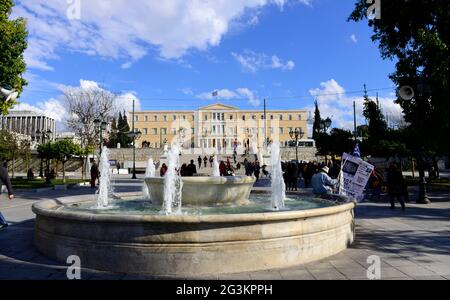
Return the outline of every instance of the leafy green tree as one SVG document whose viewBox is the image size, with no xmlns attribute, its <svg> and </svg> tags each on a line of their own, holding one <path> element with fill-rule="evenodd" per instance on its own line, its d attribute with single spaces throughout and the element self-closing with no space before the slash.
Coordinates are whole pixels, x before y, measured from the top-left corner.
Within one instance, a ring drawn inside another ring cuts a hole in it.
<svg viewBox="0 0 450 300">
<path fill-rule="evenodd" d="M 14 149 L 17 147 L 14 145 L 15 141 L 14 135 L 10 132 L 6 130 L 0 130 L 0 163 L 7 162 L 13 160 L 14 154 Z"/>
<path fill-rule="evenodd" d="M 12 0 L 0 0 L 0 86 L 4 88 L 17 90 L 19 93 L 22 92 L 23 88 L 27 83 L 21 76 L 26 70 L 26 64 L 23 55 L 24 52 L 27 47 L 27 38 L 28 34 L 26 28 L 26 22 L 22 17 L 14 20 L 9 19 L 12 9 L 14 5 Z M 6 103 L 0 96 L 0 114 L 6 115 L 9 109 L 13 107 L 15 103 L 10 102 Z"/>
<path fill-rule="evenodd" d="M 333 128 L 329 134 L 323 132 L 319 133 L 316 141 L 316 145 L 318 149 L 318 155 L 341 155 L 345 152 L 349 153 L 354 149 L 355 143 L 353 138 L 353 134 L 349 131 L 337 128 Z"/>
<path fill-rule="evenodd" d="M 51 160 L 56 158 L 57 154 L 55 152 L 55 147 L 53 147 L 53 142 L 46 142 L 48 143 L 40 144 L 37 149 L 38 153 L 38 154 L 41 159 L 45 160 L 46 168 L 46 180 L 49 184 L 51 178 L 50 177 L 50 166 Z"/>
<path fill-rule="evenodd" d="M 73 157 L 77 155 L 81 155 L 82 154 L 82 150 L 80 146 L 69 139 L 65 139 L 53 143 L 51 144 L 52 150 L 53 155 L 54 153 L 54 158 L 60 162 L 61 162 L 63 171 L 63 183 L 67 182 L 66 181 L 65 170 L 65 166 L 68 161 Z"/>
<path fill-rule="evenodd" d="M 378 103 L 369 98 L 367 93 L 364 98 L 364 107 L 363 114 L 368 122 L 368 135 L 369 141 L 374 144 L 378 143 L 382 140 L 385 135 L 387 131 L 387 124 L 385 119 L 379 107 Z"/>
<path fill-rule="evenodd" d="M 419 202 L 427 204 L 424 181 L 425 171 L 425 164 L 427 153 L 444 154 L 450 153 L 450 140 L 442 137 L 447 136 L 450 129 L 450 102 L 448 98 L 450 90 L 450 1 L 441 0 L 413 1 L 401 1 L 379 0 L 382 18 L 368 21 L 374 32 L 372 40 L 379 42 L 379 47 L 383 58 L 397 61 L 395 72 L 389 76 L 398 87 L 409 85 L 415 90 L 414 100 L 397 99 L 397 102 L 402 106 L 405 117 L 405 121 L 409 123 L 408 129 L 412 132 L 414 138 L 407 141 L 407 146 L 417 158 L 420 180 Z M 368 5 L 365 0 L 358 0 L 354 10 L 349 19 L 356 21 L 364 20 L 367 16 Z"/>
<path fill-rule="evenodd" d="M 317 100 L 315 100 L 315 110 L 314 114 L 313 133 L 313 138 L 314 140 L 318 139 L 321 131 L 321 123 L 322 121 L 318 104 Z"/>
</svg>

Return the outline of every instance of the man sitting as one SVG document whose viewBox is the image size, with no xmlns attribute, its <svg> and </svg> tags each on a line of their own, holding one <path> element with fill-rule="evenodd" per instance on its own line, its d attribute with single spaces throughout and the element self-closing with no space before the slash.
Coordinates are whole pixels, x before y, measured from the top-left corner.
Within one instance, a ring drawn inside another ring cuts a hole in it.
<svg viewBox="0 0 450 300">
<path fill-rule="evenodd" d="M 330 194 L 333 192 L 333 188 L 337 185 L 337 180 L 333 180 L 328 176 L 329 168 L 325 166 L 316 174 L 312 177 L 311 182 L 313 188 L 313 192 L 315 195 L 319 195 Z"/>
</svg>

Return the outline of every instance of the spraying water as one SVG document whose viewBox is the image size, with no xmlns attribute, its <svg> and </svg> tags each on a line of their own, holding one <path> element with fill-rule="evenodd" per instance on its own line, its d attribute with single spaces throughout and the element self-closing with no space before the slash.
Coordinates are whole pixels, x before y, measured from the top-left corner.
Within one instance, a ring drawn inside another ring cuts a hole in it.
<svg viewBox="0 0 450 300">
<path fill-rule="evenodd" d="M 177 214 L 181 213 L 182 189 L 182 181 L 181 177 L 178 172 L 179 168 L 179 160 L 180 148 L 177 144 L 173 144 L 168 154 L 167 159 L 167 166 L 168 168 L 164 178 L 164 194 L 163 209 L 163 213 L 167 215 L 173 214 Z"/>
<path fill-rule="evenodd" d="M 108 155 L 109 157 L 109 151 L 107 147 L 103 147 L 100 159 L 99 168 L 100 174 L 99 183 L 99 187 L 97 199 L 97 208 L 106 208 L 111 205 L 112 193 L 111 180 L 110 165 Z"/>
<path fill-rule="evenodd" d="M 219 165 L 216 154 L 214 157 L 213 164 L 212 176 L 215 177 L 220 177 L 220 170 Z"/>
<path fill-rule="evenodd" d="M 281 158 L 280 147 L 277 143 L 273 143 L 270 145 L 271 155 L 271 164 L 272 168 L 271 185 L 271 209 L 278 211 L 285 208 L 285 204 L 284 202 L 286 197 L 286 188 L 283 176 L 281 164 Z"/>
<path fill-rule="evenodd" d="M 147 165 L 145 174 L 145 178 L 148 178 L 155 177 L 156 170 L 154 162 L 152 158 L 149 158 Z M 144 199 L 151 200 L 150 197 L 151 194 L 149 186 L 147 185 L 145 181 L 144 180 L 142 188 Z"/>
</svg>

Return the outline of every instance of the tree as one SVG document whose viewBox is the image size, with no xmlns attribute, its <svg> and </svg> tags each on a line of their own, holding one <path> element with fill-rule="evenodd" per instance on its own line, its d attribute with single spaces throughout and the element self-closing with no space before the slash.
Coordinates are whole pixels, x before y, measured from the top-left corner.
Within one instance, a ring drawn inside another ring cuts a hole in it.
<svg viewBox="0 0 450 300">
<path fill-rule="evenodd" d="M 55 158 L 60 162 L 62 163 L 63 175 L 63 183 L 67 182 L 66 181 L 65 170 L 65 164 L 74 156 L 83 154 L 82 153 L 82 151 L 79 145 L 75 144 L 72 140 L 68 139 L 64 139 L 50 144 L 53 149 L 52 151 L 54 154 L 54 158 Z"/>
<path fill-rule="evenodd" d="M 48 183 L 50 183 L 51 176 L 50 175 L 50 163 L 52 159 L 56 158 L 55 148 L 53 146 L 53 142 L 46 142 L 48 143 L 40 144 L 38 147 L 37 151 L 40 158 L 45 160 L 46 166 L 46 175 L 45 175 L 47 184 Z"/>
<path fill-rule="evenodd" d="M 117 138 L 117 142 L 120 143 L 121 147 L 123 148 L 127 148 L 131 147 L 132 142 L 133 142 L 131 138 L 127 135 L 130 131 L 131 130 L 128 122 L 126 113 L 124 111 L 123 115 L 119 113 L 119 117 Z"/>
<path fill-rule="evenodd" d="M 374 144 L 378 143 L 382 140 L 385 135 L 387 131 L 387 124 L 385 119 L 379 107 L 378 103 L 369 98 L 367 94 L 364 97 L 364 107 L 363 114 L 368 122 L 368 137 L 370 141 Z"/>
<path fill-rule="evenodd" d="M 321 123 L 322 121 L 318 104 L 317 100 L 315 100 L 315 110 L 314 114 L 313 133 L 313 139 L 315 140 L 318 138 L 321 131 Z"/>
<path fill-rule="evenodd" d="M 354 149 L 355 143 L 353 138 L 353 134 L 349 131 L 337 128 L 333 128 L 329 134 L 323 132 L 319 133 L 316 141 L 316 145 L 318 149 L 318 155 L 341 155 L 345 152 L 349 153 Z"/>
<path fill-rule="evenodd" d="M 69 128 L 82 138 L 82 146 L 99 146 L 99 131 L 94 124 L 94 120 L 108 121 L 113 117 L 115 110 L 114 101 L 116 97 L 114 94 L 98 87 L 94 87 L 90 88 L 70 88 L 64 91 L 64 97 L 67 105 L 70 118 L 66 121 Z"/>
<path fill-rule="evenodd" d="M 27 83 L 21 76 L 26 71 L 26 64 L 23 55 L 24 52 L 27 47 L 27 38 L 28 34 L 26 28 L 26 19 L 20 18 L 13 20 L 9 20 L 12 9 L 14 5 L 12 0 L 0 0 L 0 86 L 9 89 L 16 89 L 20 94 Z M 13 107 L 15 103 L 10 101 L 7 103 L 0 97 L 0 114 L 7 115 L 9 109 Z"/>
<path fill-rule="evenodd" d="M 13 160 L 14 154 L 14 150 L 16 147 L 14 146 L 15 140 L 14 135 L 10 132 L 6 130 L 0 130 L 0 163 L 7 162 Z"/>
<path fill-rule="evenodd" d="M 379 0 L 381 11 L 381 19 L 369 20 L 369 26 L 373 27 L 374 34 L 371 39 L 378 41 L 382 57 L 386 59 L 396 59 L 396 71 L 389 76 L 398 87 L 411 86 L 415 92 L 413 100 L 404 100 L 400 98 L 396 101 L 402 106 L 405 117 L 405 121 L 409 123 L 408 129 L 414 138 L 408 139 L 407 145 L 417 158 L 420 177 L 419 203 L 428 203 L 424 182 L 424 170 L 427 153 L 431 152 L 445 154 L 450 152 L 450 140 L 442 137 L 447 136 L 450 129 L 450 102 L 447 98 L 450 92 L 450 2 L 445 0 L 409 1 L 401 1 Z M 349 20 L 360 21 L 367 17 L 367 5 L 365 0 L 358 0 Z"/>
</svg>

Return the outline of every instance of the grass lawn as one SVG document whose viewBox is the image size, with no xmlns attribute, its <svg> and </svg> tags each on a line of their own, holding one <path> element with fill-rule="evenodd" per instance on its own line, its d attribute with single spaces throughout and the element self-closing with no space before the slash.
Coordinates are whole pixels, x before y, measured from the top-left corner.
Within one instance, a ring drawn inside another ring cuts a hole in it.
<svg viewBox="0 0 450 300">
<path fill-rule="evenodd" d="M 15 179 L 11 179 L 11 183 L 12 183 L 14 189 L 35 189 L 39 188 L 52 187 L 56 185 L 60 185 L 64 184 L 63 181 L 62 179 L 53 179 L 50 184 L 46 184 L 45 179 L 35 179 L 31 180 L 14 178 Z M 65 184 L 75 184 L 85 182 L 87 182 L 87 180 L 75 179 L 66 179 L 66 183 Z"/>
</svg>

